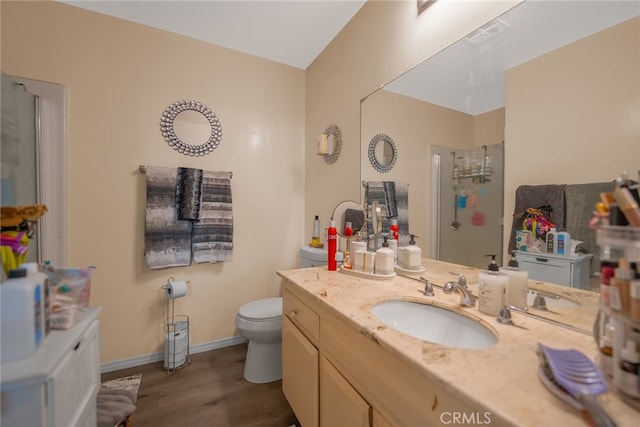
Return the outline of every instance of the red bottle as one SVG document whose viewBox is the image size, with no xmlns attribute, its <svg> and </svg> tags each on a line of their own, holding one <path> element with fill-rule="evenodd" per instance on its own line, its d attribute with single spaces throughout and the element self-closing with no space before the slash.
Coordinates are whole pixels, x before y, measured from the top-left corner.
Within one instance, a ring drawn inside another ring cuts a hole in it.
<svg viewBox="0 0 640 427">
<path fill-rule="evenodd" d="M 335 222 L 332 218 L 330 221 L 330 225 L 328 229 L 328 271 L 336 271 L 337 269 L 336 255 L 337 251 L 337 241 L 338 237 L 337 234 L 337 230 L 335 226 Z"/>
<path fill-rule="evenodd" d="M 391 233 L 391 237 L 396 240 L 398 240 L 399 231 L 399 227 L 396 219 L 392 219 L 391 222 L 390 229 Z"/>
</svg>

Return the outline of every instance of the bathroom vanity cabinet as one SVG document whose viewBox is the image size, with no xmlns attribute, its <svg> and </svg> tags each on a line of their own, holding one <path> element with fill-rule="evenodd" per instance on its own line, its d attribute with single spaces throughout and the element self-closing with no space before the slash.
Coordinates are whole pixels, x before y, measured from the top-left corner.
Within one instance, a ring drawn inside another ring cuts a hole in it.
<svg viewBox="0 0 640 427">
<path fill-rule="evenodd" d="M 283 391 L 302 426 L 332 427 L 338 425 L 353 425 L 385 427 L 405 425 L 438 425 L 440 411 L 465 409 L 471 413 L 473 409 L 460 401 L 455 401 L 442 387 L 436 390 L 432 381 L 425 379 L 421 373 L 401 362 L 375 342 L 375 338 L 355 329 L 342 327 L 344 320 L 314 302 L 303 294 L 296 291 L 292 283 L 285 280 L 283 295 Z M 434 406 L 438 408 L 437 413 L 433 411 Z"/>
<path fill-rule="evenodd" d="M 299 299 L 289 292 L 285 291 L 283 295 L 283 314 L 282 336 L 283 376 L 282 385 L 284 394 L 302 426 L 317 427 L 319 422 L 319 409 L 318 405 L 319 393 L 319 353 L 318 349 L 319 335 L 319 316 Z"/>
<path fill-rule="evenodd" d="M 516 251 L 516 258 L 521 269 L 528 271 L 530 279 L 572 287 L 586 290 L 590 290 L 590 263 L 593 255 L 589 254 L 578 254 L 570 256 L 563 256 L 548 254 L 535 253 L 520 251 Z"/>
<path fill-rule="evenodd" d="M 4 427 L 43 426 L 95 427 L 97 423 L 96 401 L 100 383 L 99 346 L 99 308 L 89 308 L 80 322 L 68 330 L 53 330 L 33 356 L 29 358 L 1 364 L 1 372 L 2 416 L 0 425 Z"/>
<path fill-rule="evenodd" d="M 554 348 L 574 348 L 592 357 L 598 351 L 593 337 L 513 312 L 514 326 L 499 324 L 493 316 L 484 315 L 475 307 L 460 307 L 460 295 L 445 294 L 437 287 L 435 297 L 424 296 L 422 282 L 397 276 L 390 280 L 378 281 L 327 270 L 325 266 L 277 272 L 283 279 L 283 391 L 303 427 L 347 425 L 386 427 L 441 425 L 452 424 L 504 426 L 537 425 L 582 425 L 580 413 L 561 401 L 542 384 L 538 376 L 539 359 L 536 352 L 539 341 Z M 395 299 L 436 305 L 469 317 L 494 333 L 498 339 L 494 345 L 479 350 L 451 347 L 428 342 L 402 333 L 380 321 L 372 312 L 372 307 L 381 302 Z M 593 324 L 593 314 L 587 309 L 593 296 L 591 292 L 545 284 L 545 290 L 559 294 L 570 292 L 580 303 L 578 308 L 557 308 L 558 314 L 579 324 Z M 423 259 L 423 265 L 434 284 L 445 283 L 451 276 L 450 271 L 462 271 L 471 283 L 477 280 L 477 269 Z M 637 426 L 638 413 L 625 403 L 611 390 L 603 401 L 604 408 L 613 415 L 618 426 Z M 580 313 L 589 318 L 581 321 Z"/>
</svg>

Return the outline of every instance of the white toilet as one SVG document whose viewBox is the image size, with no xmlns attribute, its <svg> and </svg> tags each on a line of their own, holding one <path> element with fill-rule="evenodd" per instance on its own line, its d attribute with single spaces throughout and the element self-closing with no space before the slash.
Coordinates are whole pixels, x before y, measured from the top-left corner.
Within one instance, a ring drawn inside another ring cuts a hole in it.
<svg viewBox="0 0 640 427">
<path fill-rule="evenodd" d="M 273 297 L 256 300 L 243 305 L 239 309 L 235 319 L 235 324 L 240 334 L 249 341 L 244 370 L 244 378 L 251 383 L 266 383 L 276 381 L 282 378 L 282 297 Z"/>
</svg>

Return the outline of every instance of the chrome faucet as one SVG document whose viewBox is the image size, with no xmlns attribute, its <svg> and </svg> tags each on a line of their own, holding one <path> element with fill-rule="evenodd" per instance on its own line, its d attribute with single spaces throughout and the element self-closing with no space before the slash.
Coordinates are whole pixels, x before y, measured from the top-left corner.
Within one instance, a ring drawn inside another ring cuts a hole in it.
<svg viewBox="0 0 640 427">
<path fill-rule="evenodd" d="M 450 294 L 456 292 L 460 294 L 460 303 L 462 306 L 471 307 L 475 306 L 475 298 L 467 287 L 466 284 L 466 279 L 461 274 L 458 282 L 451 281 L 446 283 L 443 287 L 443 292 L 446 294 Z"/>
<path fill-rule="evenodd" d="M 458 284 L 466 289 L 467 287 L 467 281 L 464 275 L 462 274 L 451 272 L 450 273 L 450 274 L 459 276 L 458 277 Z"/>
<path fill-rule="evenodd" d="M 548 308 L 547 308 L 545 296 L 540 293 L 536 293 L 532 307 L 532 308 L 537 309 L 543 311 L 548 311 Z"/>
<path fill-rule="evenodd" d="M 423 292 L 425 296 L 434 296 L 433 286 L 431 282 L 429 280 L 422 276 L 420 276 L 420 281 L 422 281 L 425 283 L 425 287 Z"/>
</svg>

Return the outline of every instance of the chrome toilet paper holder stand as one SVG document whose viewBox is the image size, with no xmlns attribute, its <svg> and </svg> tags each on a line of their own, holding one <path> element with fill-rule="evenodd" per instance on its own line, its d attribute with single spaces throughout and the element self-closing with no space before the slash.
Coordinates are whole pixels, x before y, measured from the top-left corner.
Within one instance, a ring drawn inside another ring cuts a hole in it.
<svg viewBox="0 0 640 427">
<path fill-rule="evenodd" d="M 185 315 L 175 315 L 175 298 L 172 298 L 170 292 L 171 284 L 175 279 L 171 276 L 165 285 L 160 287 L 165 291 L 166 302 L 166 314 L 164 326 L 166 332 L 164 358 L 164 368 L 170 376 L 177 370 L 185 366 L 190 363 L 189 342 L 189 316 Z M 187 286 L 191 283 L 187 281 Z"/>
</svg>

